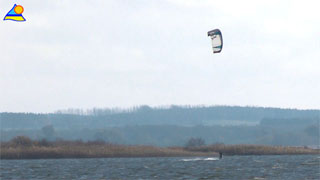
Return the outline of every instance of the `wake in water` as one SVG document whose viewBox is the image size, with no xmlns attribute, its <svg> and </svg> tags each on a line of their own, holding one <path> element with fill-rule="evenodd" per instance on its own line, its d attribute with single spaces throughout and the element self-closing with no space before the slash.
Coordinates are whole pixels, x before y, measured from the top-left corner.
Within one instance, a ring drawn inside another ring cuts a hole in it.
<svg viewBox="0 0 320 180">
<path fill-rule="evenodd" d="M 185 161 L 183 162 L 192 161 L 215 161 L 220 159 L 218 158 L 191 158 L 187 159 L 182 159 L 178 161 Z"/>
</svg>

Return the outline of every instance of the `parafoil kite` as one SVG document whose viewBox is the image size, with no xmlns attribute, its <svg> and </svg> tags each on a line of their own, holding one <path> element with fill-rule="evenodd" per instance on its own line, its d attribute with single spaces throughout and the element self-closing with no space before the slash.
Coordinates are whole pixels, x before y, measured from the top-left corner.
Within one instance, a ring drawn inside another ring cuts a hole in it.
<svg viewBox="0 0 320 180">
<path fill-rule="evenodd" d="M 222 33 L 221 32 L 219 29 L 216 29 L 212 30 L 208 32 L 208 37 L 209 35 L 212 41 L 213 54 L 214 53 L 220 53 L 222 49 L 223 45 Z"/>
</svg>

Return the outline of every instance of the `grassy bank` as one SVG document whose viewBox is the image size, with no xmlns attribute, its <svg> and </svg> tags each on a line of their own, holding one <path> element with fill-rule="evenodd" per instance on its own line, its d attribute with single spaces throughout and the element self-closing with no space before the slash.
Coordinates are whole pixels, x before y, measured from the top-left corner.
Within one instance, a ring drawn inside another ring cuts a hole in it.
<svg viewBox="0 0 320 180">
<path fill-rule="evenodd" d="M 200 152 L 221 152 L 225 155 L 290 155 L 309 154 L 320 154 L 320 149 L 311 149 L 303 147 L 278 146 L 255 145 L 242 145 L 244 144 L 236 145 L 231 145 L 218 144 L 214 145 L 204 146 L 202 147 L 188 148 L 189 151 Z"/>
<path fill-rule="evenodd" d="M 136 146 L 120 145 L 105 143 L 106 142 L 94 141 L 85 142 L 79 141 L 66 141 L 62 140 L 50 142 L 44 140 L 40 141 L 33 141 L 28 138 L 24 137 L 17 137 L 12 140 L 8 142 L 1 143 L 0 152 L 0 159 L 33 159 L 56 158 L 98 158 L 121 157 L 167 157 L 190 156 L 214 156 L 218 154 L 211 152 L 203 152 L 189 151 L 179 147 L 164 148 L 149 146 Z"/>
<path fill-rule="evenodd" d="M 19 136 L 8 142 L 2 142 L 0 145 L 0 159 L 36 159 L 59 158 L 98 158 L 121 157 L 164 157 L 199 156 L 218 156 L 217 152 L 221 152 L 225 155 L 265 155 L 306 154 L 320 154 L 320 151 L 311 149 L 295 147 L 267 146 L 255 145 L 224 145 L 222 144 L 190 148 L 176 147 L 171 147 L 165 148 L 150 146 L 134 146 L 110 144 L 105 142 L 95 141 L 84 142 L 80 141 L 68 141 L 60 140 L 52 142 L 49 142 L 45 140 L 37 141 L 33 141 L 26 137 Z"/>
</svg>

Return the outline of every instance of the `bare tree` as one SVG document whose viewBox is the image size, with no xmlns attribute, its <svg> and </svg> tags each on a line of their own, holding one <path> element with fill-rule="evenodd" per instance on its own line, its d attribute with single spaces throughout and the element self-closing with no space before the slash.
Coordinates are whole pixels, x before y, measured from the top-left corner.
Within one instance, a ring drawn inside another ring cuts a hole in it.
<svg viewBox="0 0 320 180">
<path fill-rule="evenodd" d="M 197 147 L 204 146 L 205 144 L 205 143 L 204 139 L 200 138 L 190 138 L 187 142 L 185 146 L 188 148 Z"/>
<path fill-rule="evenodd" d="M 48 125 L 43 127 L 42 128 L 42 132 L 44 135 L 46 139 L 51 140 L 53 139 L 55 132 L 53 125 Z"/>
</svg>

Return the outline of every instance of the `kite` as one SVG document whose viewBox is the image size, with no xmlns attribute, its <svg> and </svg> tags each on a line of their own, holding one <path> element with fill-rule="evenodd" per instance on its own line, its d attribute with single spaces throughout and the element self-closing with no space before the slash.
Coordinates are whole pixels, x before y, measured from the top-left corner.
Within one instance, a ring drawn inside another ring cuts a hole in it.
<svg viewBox="0 0 320 180">
<path fill-rule="evenodd" d="M 10 10 L 4 18 L 3 20 L 21 21 L 26 21 L 26 20 L 22 15 L 22 14 L 24 10 L 23 6 L 14 4 L 13 8 Z"/>
<path fill-rule="evenodd" d="M 220 53 L 222 49 L 223 45 L 222 33 L 221 32 L 219 29 L 216 29 L 212 30 L 208 32 L 208 36 L 210 36 L 212 41 L 213 54 L 214 53 Z"/>
</svg>

